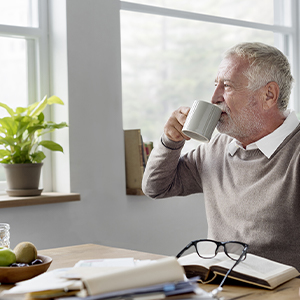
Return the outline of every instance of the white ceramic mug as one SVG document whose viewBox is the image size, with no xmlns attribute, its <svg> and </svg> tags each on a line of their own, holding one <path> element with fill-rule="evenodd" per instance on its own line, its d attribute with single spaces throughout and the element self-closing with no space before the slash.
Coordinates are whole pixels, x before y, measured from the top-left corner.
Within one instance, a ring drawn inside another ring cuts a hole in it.
<svg viewBox="0 0 300 300">
<path fill-rule="evenodd" d="M 208 142 L 211 138 L 213 132 L 220 118 L 222 111 L 219 107 L 215 105 L 205 101 L 200 101 L 196 100 L 193 104 L 188 115 L 185 123 L 183 127 L 182 132 L 189 137 L 203 142 Z"/>
</svg>

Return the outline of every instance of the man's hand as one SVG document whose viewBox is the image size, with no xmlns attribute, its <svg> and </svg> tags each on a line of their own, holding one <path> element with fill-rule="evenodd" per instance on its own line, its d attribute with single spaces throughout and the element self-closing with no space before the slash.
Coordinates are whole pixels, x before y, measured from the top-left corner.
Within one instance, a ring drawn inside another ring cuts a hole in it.
<svg viewBox="0 0 300 300">
<path fill-rule="evenodd" d="M 174 111 L 164 127 L 164 132 L 169 139 L 173 141 L 182 141 L 183 139 L 187 140 L 191 139 L 187 136 L 183 134 L 182 129 L 185 122 L 188 114 L 190 110 L 190 107 L 181 107 Z"/>
</svg>

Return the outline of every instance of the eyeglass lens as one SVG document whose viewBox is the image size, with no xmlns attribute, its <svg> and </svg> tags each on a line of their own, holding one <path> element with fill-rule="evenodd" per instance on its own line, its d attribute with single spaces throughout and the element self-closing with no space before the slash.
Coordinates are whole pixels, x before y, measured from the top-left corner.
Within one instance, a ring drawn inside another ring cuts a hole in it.
<svg viewBox="0 0 300 300">
<path fill-rule="evenodd" d="M 223 243 L 224 247 L 221 246 L 218 249 L 218 244 L 212 241 L 206 240 L 202 240 L 204 241 L 199 241 L 196 245 L 196 249 L 198 254 L 203 258 L 212 258 L 216 256 L 217 252 L 222 251 L 224 251 L 224 248 L 226 253 L 230 258 L 234 260 L 238 260 L 243 252 L 245 247 L 241 244 L 234 242 L 229 242 Z"/>
<path fill-rule="evenodd" d="M 216 256 L 216 252 L 217 248 L 218 247 L 216 243 L 211 241 L 207 241 L 203 240 L 204 241 L 200 241 L 196 244 L 196 248 L 198 255 L 202 257 L 203 258 L 212 258 Z"/>
<path fill-rule="evenodd" d="M 227 254 L 231 259 L 235 260 L 239 260 L 241 256 L 243 253 L 245 247 L 244 246 L 244 245 L 237 243 L 236 243 L 229 242 L 225 244 L 225 247 Z"/>
</svg>

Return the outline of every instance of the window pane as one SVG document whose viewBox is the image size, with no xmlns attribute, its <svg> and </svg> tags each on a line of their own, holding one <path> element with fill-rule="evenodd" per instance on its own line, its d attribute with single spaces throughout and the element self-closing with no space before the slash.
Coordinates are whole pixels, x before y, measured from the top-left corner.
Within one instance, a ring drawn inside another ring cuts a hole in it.
<svg viewBox="0 0 300 300">
<path fill-rule="evenodd" d="M 205 100 L 210 101 L 214 88 L 214 81 L 221 58 L 223 52 L 237 43 L 245 41 L 259 41 L 270 44 L 274 44 L 273 33 L 231 26 L 208 23 L 122 11 L 121 13 L 122 43 L 122 75 L 123 97 L 123 121 L 124 129 L 135 128 L 141 128 L 144 141 L 157 141 L 166 121 L 172 112 L 180 106 L 191 106 L 194 100 Z M 200 142 L 191 141 L 186 144 L 186 151 Z"/>
<path fill-rule="evenodd" d="M 132 2 L 149 5 L 181 10 L 205 14 L 242 20 L 267 24 L 274 24 L 274 8 L 273 4 L 274 0 L 242 0 L 244 1 L 236 0 L 184 0 L 186 1 L 178 0 L 129 0 Z"/>
<path fill-rule="evenodd" d="M 27 105 L 28 97 L 27 68 L 27 59 L 26 40 L 22 39 L 18 39 L 10 38 L 0 37 L 0 80 L 1 84 L 0 95 L 0 102 L 4 102 L 13 107 Z M 0 108 L 0 116 L 3 116 L 4 110 Z"/>
<path fill-rule="evenodd" d="M 0 24 L 9 25 L 19 26 L 38 27 L 38 20 L 37 16 L 38 8 L 38 0 L 0 0 Z"/>
<path fill-rule="evenodd" d="M 7 104 L 13 108 L 15 108 L 18 106 L 26 106 L 28 102 L 27 79 L 27 59 L 26 40 L 22 39 L 16 39 L 10 38 L 0 37 L 0 80 L 1 84 L 0 95 L 0 102 Z M 0 172 L 0 181 L 5 180 L 4 168 L 1 165 Z M 0 117 L 7 115 L 7 111 L 0 107 Z"/>
</svg>

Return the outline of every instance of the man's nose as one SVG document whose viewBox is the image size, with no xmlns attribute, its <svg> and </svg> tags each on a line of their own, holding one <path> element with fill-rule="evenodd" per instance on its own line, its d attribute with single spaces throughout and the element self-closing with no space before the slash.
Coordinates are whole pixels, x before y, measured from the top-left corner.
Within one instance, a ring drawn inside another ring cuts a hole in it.
<svg viewBox="0 0 300 300">
<path fill-rule="evenodd" d="M 216 104 L 220 103 L 224 101 L 223 93 L 223 89 L 219 86 L 221 85 L 216 85 L 215 91 L 214 92 L 212 96 L 211 103 Z"/>
</svg>

